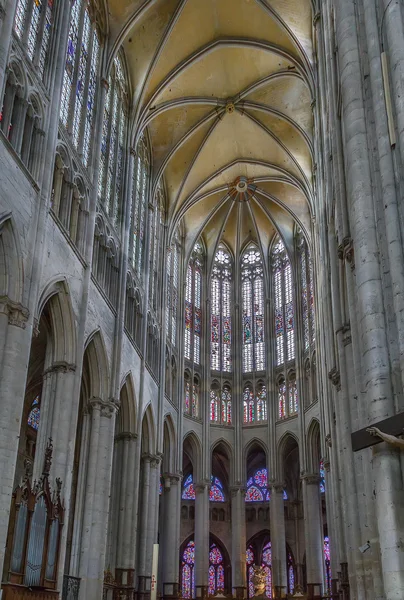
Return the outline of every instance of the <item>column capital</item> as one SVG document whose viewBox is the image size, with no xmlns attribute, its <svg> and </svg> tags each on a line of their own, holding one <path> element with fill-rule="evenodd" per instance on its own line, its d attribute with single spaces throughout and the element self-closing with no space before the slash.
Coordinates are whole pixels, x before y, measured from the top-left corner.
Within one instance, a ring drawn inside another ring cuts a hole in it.
<svg viewBox="0 0 404 600">
<path fill-rule="evenodd" d="M 282 482 L 277 481 L 273 481 L 269 483 L 269 485 L 270 489 L 274 491 L 276 493 L 281 493 L 283 494 L 285 488 L 285 484 Z"/>
<path fill-rule="evenodd" d="M 231 497 L 236 497 L 239 493 L 245 495 L 246 491 L 246 487 L 242 485 L 232 485 L 234 486 L 230 486 L 230 491 Z"/>
<path fill-rule="evenodd" d="M 211 482 L 208 480 L 202 480 L 194 484 L 195 493 L 198 494 L 205 492 L 205 490 L 208 490 L 209 491 L 211 486 Z"/>
<path fill-rule="evenodd" d="M 94 410 L 99 410 L 101 414 L 101 417 L 112 418 L 113 414 L 116 412 L 117 408 L 113 402 L 109 401 L 105 401 L 100 398 L 94 397 L 90 399 L 89 403 L 93 411 Z"/>
<path fill-rule="evenodd" d="M 20 328 L 25 329 L 26 325 L 29 315 L 29 311 L 21 304 L 13 301 L 7 296 L 0 296 L 0 312 L 8 316 L 8 323 L 11 325 L 16 326 Z"/>
<path fill-rule="evenodd" d="M 76 370 L 76 365 L 74 364 L 69 363 L 65 361 L 56 361 L 47 369 L 43 372 L 43 376 L 45 377 L 50 374 L 57 373 L 62 373 L 75 372 Z"/>
<path fill-rule="evenodd" d="M 127 432 L 123 432 L 115 436 L 115 441 L 128 441 L 137 440 L 138 436 L 136 433 Z"/>
<path fill-rule="evenodd" d="M 304 482 L 308 485 L 319 485 L 321 480 L 319 475 L 315 474 L 305 473 L 303 473 L 301 477 L 301 481 Z"/>
</svg>

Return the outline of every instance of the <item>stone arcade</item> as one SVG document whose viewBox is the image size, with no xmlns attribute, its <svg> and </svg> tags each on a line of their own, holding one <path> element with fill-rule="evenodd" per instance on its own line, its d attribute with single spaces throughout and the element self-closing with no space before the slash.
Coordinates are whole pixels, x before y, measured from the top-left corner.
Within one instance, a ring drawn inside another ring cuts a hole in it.
<svg viewBox="0 0 404 600">
<path fill-rule="evenodd" d="M 335 600 L 404 600 L 404 416 L 404 2 L 393 0 L 0 0 L 0 567 L 2 600 L 150 600 L 152 579 L 157 582 L 157 596 L 166 600 L 216 597 L 331 598 Z"/>
</svg>

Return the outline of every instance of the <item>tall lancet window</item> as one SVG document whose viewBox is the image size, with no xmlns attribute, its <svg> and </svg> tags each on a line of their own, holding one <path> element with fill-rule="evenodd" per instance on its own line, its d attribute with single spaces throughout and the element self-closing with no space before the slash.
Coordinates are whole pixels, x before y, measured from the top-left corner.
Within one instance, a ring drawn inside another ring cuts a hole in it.
<svg viewBox="0 0 404 600">
<path fill-rule="evenodd" d="M 113 226 L 117 227 L 121 214 L 125 151 L 126 121 L 126 83 L 122 63 L 119 56 L 115 58 L 110 78 L 105 107 L 102 134 L 100 170 L 98 188 L 98 195 L 101 203 Z"/>
<path fill-rule="evenodd" d="M 25 47 L 28 57 L 38 69 L 41 77 L 43 78 L 47 67 L 52 32 L 54 21 L 54 0 L 18 0 L 16 10 L 14 24 L 14 31 Z"/>
<path fill-rule="evenodd" d="M 178 295 L 179 282 L 180 254 L 180 248 L 178 234 L 176 234 L 174 241 L 170 248 L 168 249 L 166 257 L 167 294 L 166 315 L 166 330 L 167 340 L 170 341 L 173 346 L 176 346 L 177 336 Z"/>
<path fill-rule="evenodd" d="M 290 261 L 282 241 L 278 239 L 273 248 L 271 256 L 271 260 L 273 271 L 273 279 L 275 319 L 276 357 L 276 365 L 281 366 L 287 361 L 293 360 L 295 356 L 294 306 L 293 298 L 292 275 L 292 271 Z"/>
<path fill-rule="evenodd" d="M 132 266 L 139 280 L 142 280 L 145 233 L 146 215 L 148 200 L 150 173 L 150 153 L 146 136 L 142 136 L 137 145 L 135 156 L 131 158 L 134 162 L 133 169 L 132 198 L 132 206 L 129 245 L 129 255 Z"/>
<path fill-rule="evenodd" d="M 243 345 L 243 372 L 262 371 L 265 369 L 264 317 L 264 292 L 263 269 L 261 253 L 256 245 L 252 243 L 248 246 L 241 259 L 242 294 L 243 310 L 243 321 L 242 325 L 243 337 L 242 341 Z"/>
<path fill-rule="evenodd" d="M 224 245 L 220 244 L 215 256 L 211 282 L 211 369 L 217 371 L 231 372 L 232 367 L 231 344 L 232 339 L 231 306 L 232 270 L 232 263 L 230 254 Z"/>
<path fill-rule="evenodd" d="M 160 268 L 160 257 L 162 252 L 163 236 L 164 212 L 165 199 L 163 186 L 160 184 L 156 192 L 149 220 L 149 253 L 150 258 L 149 273 L 149 305 L 156 314 L 158 303 L 158 296 L 160 288 L 160 276 L 162 269 Z"/>
<path fill-rule="evenodd" d="M 199 241 L 194 248 L 187 268 L 185 298 L 185 319 L 184 342 L 184 355 L 185 359 L 192 361 L 197 365 L 200 365 L 201 355 L 202 314 L 202 277 L 203 255 L 203 246 Z"/>
<path fill-rule="evenodd" d="M 307 243 L 301 235 L 298 241 L 299 247 L 302 305 L 302 312 L 304 332 L 304 348 L 306 352 L 310 347 L 314 345 L 315 341 L 315 319 L 314 296 L 313 265 L 309 249 Z"/>
<path fill-rule="evenodd" d="M 72 5 L 66 58 L 60 106 L 60 120 L 70 134 L 74 145 L 81 155 L 85 166 L 89 165 L 91 157 L 96 95 L 98 87 L 98 75 L 100 59 L 100 45 L 99 38 L 94 21 L 90 15 L 88 3 L 83 0 L 74 0 Z"/>
</svg>

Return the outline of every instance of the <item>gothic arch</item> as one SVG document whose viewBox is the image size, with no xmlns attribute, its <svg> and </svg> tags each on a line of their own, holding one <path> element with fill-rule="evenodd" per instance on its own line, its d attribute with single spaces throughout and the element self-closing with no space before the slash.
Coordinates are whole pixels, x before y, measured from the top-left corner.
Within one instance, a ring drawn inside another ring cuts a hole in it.
<svg viewBox="0 0 404 600">
<path fill-rule="evenodd" d="M 319 421 L 314 418 L 311 421 L 307 430 L 306 438 L 307 442 L 307 464 L 309 473 L 315 474 L 319 474 L 321 454 L 320 429 Z"/>
<path fill-rule="evenodd" d="M 120 407 L 117 419 L 117 425 L 118 433 L 130 433 L 135 434 L 137 430 L 136 414 L 137 410 L 132 374 L 130 372 L 126 377 L 120 392 Z"/>
<path fill-rule="evenodd" d="M 202 446 L 201 442 L 199 438 L 195 432 L 190 432 L 184 437 L 183 442 L 183 450 L 189 459 L 192 465 L 193 471 L 193 479 L 196 483 L 202 476 Z"/>
<path fill-rule="evenodd" d="M 156 454 L 156 429 L 155 422 L 152 405 L 148 404 L 144 412 L 142 422 L 141 429 L 141 433 L 142 451 L 152 455 Z"/>
<path fill-rule="evenodd" d="M 109 370 L 108 355 L 106 349 L 104 340 L 101 331 L 98 330 L 89 337 L 85 346 L 85 355 L 87 360 L 88 372 L 88 392 L 87 401 L 93 397 L 106 401 L 109 396 Z"/>
<path fill-rule="evenodd" d="M 175 459 L 177 448 L 176 432 L 172 417 L 170 414 L 166 415 L 164 420 L 163 437 L 163 467 L 162 471 L 165 473 L 174 473 L 176 460 Z"/>
<path fill-rule="evenodd" d="M 234 480 L 234 468 L 233 451 L 229 442 L 225 438 L 221 438 L 214 442 L 211 448 L 211 454 L 212 474 L 216 475 L 218 474 L 213 471 L 219 469 L 219 477 L 226 486 L 227 487 L 231 485 Z"/>
<path fill-rule="evenodd" d="M 268 462 L 269 452 L 267 444 L 266 444 L 260 439 L 256 437 L 254 437 L 247 443 L 244 449 L 244 461 L 246 462 L 250 453 L 254 448 L 254 446 L 260 447 L 263 452 L 264 452 L 266 459 L 267 463 Z"/>
<path fill-rule="evenodd" d="M 38 323 L 46 304 L 49 308 L 49 315 L 53 340 L 51 362 L 67 363 L 69 365 L 75 365 L 77 352 L 76 343 L 76 322 L 71 300 L 69 287 L 66 278 L 61 279 L 55 279 L 46 286 L 42 293 L 38 304 L 37 317 Z"/>
<path fill-rule="evenodd" d="M 7 296 L 12 302 L 21 303 L 23 296 L 23 291 L 24 277 L 22 255 L 18 235 L 16 235 L 11 213 L 2 213 L 0 216 L 0 296 Z"/>
<path fill-rule="evenodd" d="M 278 444 L 277 452 L 278 462 L 278 480 L 286 485 L 286 489 L 289 497 L 297 498 L 299 494 L 300 478 L 300 452 L 298 439 L 295 435 L 288 431 L 283 435 Z"/>
</svg>

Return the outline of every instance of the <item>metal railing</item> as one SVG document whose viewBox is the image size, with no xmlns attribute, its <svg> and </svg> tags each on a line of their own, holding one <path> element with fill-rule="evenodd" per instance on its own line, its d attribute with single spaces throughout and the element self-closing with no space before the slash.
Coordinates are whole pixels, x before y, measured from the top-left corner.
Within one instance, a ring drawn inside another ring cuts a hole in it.
<svg viewBox="0 0 404 600">
<path fill-rule="evenodd" d="M 80 582 L 80 578 L 75 577 L 68 575 L 64 575 L 63 585 L 62 600 L 78 600 L 79 596 Z"/>
</svg>

